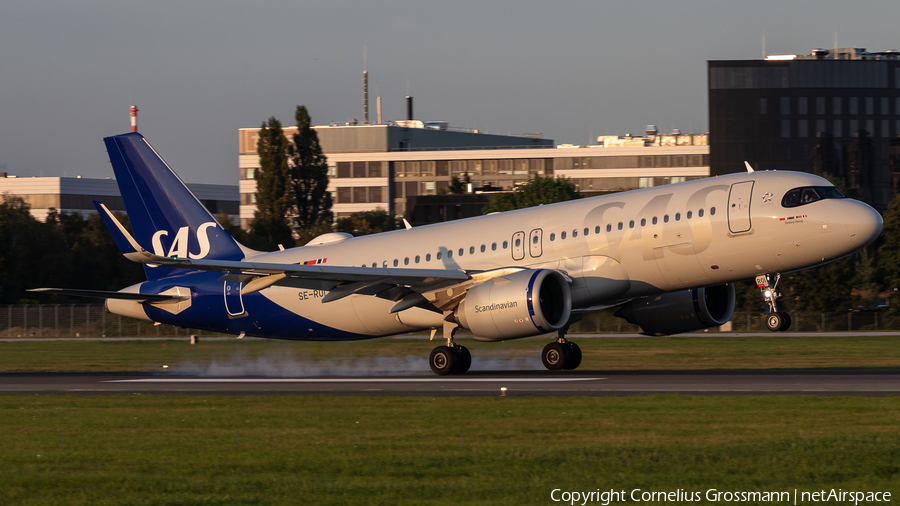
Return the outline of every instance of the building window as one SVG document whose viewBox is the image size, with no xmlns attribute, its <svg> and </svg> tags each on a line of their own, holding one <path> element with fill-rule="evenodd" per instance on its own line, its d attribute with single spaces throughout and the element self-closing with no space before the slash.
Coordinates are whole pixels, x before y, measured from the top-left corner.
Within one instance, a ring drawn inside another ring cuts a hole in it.
<svg viewBox="0 0 900 506">
<path fill-rule="evenodd" d="M 853 115 L 857 115 L 859 113 L 858 108 L 858 98 L 856 97 L 850 97 L 849 100 L 850 105 L 849 108 L 849 114 Z"/>
<path fill-rule="evenodd" d="M 764 97 L 759 99 L 759 113 L 763 115 L 768 113 L 767 112 L 767 98 Z"/>
<path fill-rule="evenodd" d="M 351 178 L 351 162 L 337 162 L 337 178 Z"/>
<path fill-rule="evenodd" d="M 799 120 L 798 123 L 798 136 L 802 138 L 808 137 L 808 121 L 806 120 Z"/>
<path fill-rule="evenodd" d="M 803 115 L 807 114 L 808 112 L 808 102 L 807 97 L 799 97 L 798 100 L 798 114 Z"/>
<path fill-rule="evenodd" d="M 368 202 L 373 203 L 379 203 L 384 202 L 383 196 L 382 187 L 368 187 Z"/>
<path fill-rule="evenodd" d="M 816 114 L 819 115 L 824 115 L 825 113 L 825 97 L 816 97 Z"/>
<path fill-rule="evenodd" d="M 785 120 L 781 120 L 781 137 L 784 138 L 789 138 L 790 136 L 790 120 L 784 119 Z"/>
<path fill-rule="evenodd" d="M 353 203 L 367 203 L 367 187 L 353 187 Z"/>
<path fill-rule="evenodd" d="M 882 120 L 881 123 L 881 137 L 890 137 L 889 128 L 889 120 Z"/>
<path fill-rule="evenodd" d="M 865 99 L 866 109 L 866 113 L 867 115 L 871 115 L 875 114 L 874 111 L 874 97 L 866 97 Z"/>
<path fill-rule="evenodd" d="M 639 188 L 644 188 L 653 187 L 654 179 L 655 178 L 649 177 L 641 177 L 643 178 L 639 178 Z"/>
<path fill-rule="evenodd" d="M 826 133 L 826 121 L 821 119 L 816 121 L 816 134 L 822 134 Z"/>
<path fill-rule="evenodd" d="M 834 97 L 833 100 L 833 109 L 832 114 L 833 114 L 837 115 L 842 114 L 842 97 Z"/>
<path fill-rule="evenodd" d="M 790 98 L 788 97 L 781 97 L 780 106 L 780 111 L 782 115 L 790 114 Z"/>
<path fill-rule="evenodd" d="M 339 187 L 337 190 L 337 203 L 341 204 L 346 203 L 352 203 L 352 188 L 348 187 Z"/>
<path fill-rule="evenodd" d="M 383 171 L 382 172 L 383 162 L 378 161 L 374 162 L 368 162 L 368 177 L 382 177 Z"/>
<path fill-rule="evenodd" d="M 874 124 L 874 120 L 869 119 L 871 120 L 866 120 L 865 127 L 865 129 L 868 135 L 872 137 L 875 137 Z"/>
<path fill-rule="evenodd" d="M 353 173 L 352 178 L 362 178 L 366 177 L 366 162 L 352 162 Z"/>
<path fill-rule="evenodd" d="M 880 102 L 880 114 L 885 115 L 886 115 L 890 114 L 889 107 L 889 101 L 888 97 L 881 97 Z"/>
<path fill-rule="evenodd" d="M 833 136 L 836 137 L 841 137 L 842 135 L 842 120 L 837 119 L 839 120 L 834 120 L 833 125 Z"/>
<path fill-rule="evenodd" d="M 850 131 L 849 133 L 851 137 L 853 137 L 857 136 L 859 129 L 859 127 L 858 120 L 851 120 L 850 123 Z"/>
</svg>

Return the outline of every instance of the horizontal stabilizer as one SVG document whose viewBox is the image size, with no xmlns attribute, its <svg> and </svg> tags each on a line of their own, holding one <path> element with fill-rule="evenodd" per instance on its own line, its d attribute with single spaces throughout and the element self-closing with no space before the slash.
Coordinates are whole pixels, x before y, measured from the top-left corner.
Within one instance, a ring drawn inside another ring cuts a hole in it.
<svg viewBox="0 0 900 506">
<path fill-rule="evenodd" d="M 29 292 L 34 292 L 51 293 L 60 295 L 75 296 L 94 298 L 132 300 L 158 302 L 189 299 L 185 296 L 145 294 L 129 292 L 90 290 L 69 289 L 53 288 L 37 288 L 25 290 Z"/>
</svg>

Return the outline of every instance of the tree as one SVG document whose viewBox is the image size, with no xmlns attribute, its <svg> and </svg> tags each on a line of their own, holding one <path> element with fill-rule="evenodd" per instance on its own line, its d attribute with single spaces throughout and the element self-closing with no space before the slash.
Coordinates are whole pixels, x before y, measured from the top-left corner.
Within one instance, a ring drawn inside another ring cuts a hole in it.
<svg viewBox="0 0 900 506">
<path fill-rule="evenodd" d="M 449 190 L 451 194 L 465 194 L 467 191 L 467 185 L 471 183 L 471 179 L 468 173 L 466 172 L 463 179 L 461 180 L 456 176 L 451 177 L 451 182 Z"/>
<path fill-rule="evenodd" d="M 349 233 L 355 236 L 373 234 L 396 229 L 400 227 L 396 219 L 392 217 L 385 211 L 381 209 L 371 211 L 365 211 L 353 213 L 348 217 L 338 218 L 335 231 Z"/>
<path fill-rule="evenodd" d="M 571 200 L 581 198 L 580 194 L 568 179 L 537 176 L 527 183 L 518 187 L 514 191 L 495 194 L 483 210 L 483 214 L 506 211 Z"/>
<path fill-rule="evenodd" d="M 298 131 L 293 137 L 293 143 L 288 146 L 288 152 L 291 163 L 290 171 L 295 207 L 294 219 L 296 228 L 309 229 L 321 223 L 330 223 L 333 219 L 331 194 L 327 191 L 328 181 L 328 169 L 326 157 L 322 153 L 317 134 L 311 127 L 311 119 L 305 106 L 298 105 L 295 114 Z"/>
<path fill-rule="evenodd" d="M 260 167 L 256 176 L 257 186 L 256 200 L 257 208 L 251 226 L 251 243 L 253 247 L 269 251 L 277 249 L 279 244 L 293 245 L 292 231 L 286 218 L 294 203 L 290 180 L 290 172 L 288 164 L 287 149 L 288 142 L 285 136 L 280 122 L 272 116 L 268 121 L 268 125 L 264 122 L 261 127 L 257 148 L 260 160 Z"/>
</svg>

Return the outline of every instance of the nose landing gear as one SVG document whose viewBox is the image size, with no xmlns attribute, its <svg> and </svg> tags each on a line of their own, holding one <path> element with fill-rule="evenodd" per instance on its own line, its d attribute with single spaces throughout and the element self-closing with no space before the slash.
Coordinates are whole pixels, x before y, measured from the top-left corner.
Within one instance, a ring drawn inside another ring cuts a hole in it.
<svg viewBox="0 0 900 506">
<path fill-rule="evenodd" d="M 756 282 L 763 296 L 765 301 L 769 307 L 769 311 L 766 316 L 765 321 L 767 329 L 773 332 L 785 331 L 789 329 L 791 325 L 791 319 L 789 313 L 785 312 L 778 312 L 776 304 L 776 298 L 780 296 L 775 290 L 780 279 L 780 274 L 776 273 L 774 276 L 774 283 L 770 282 L 769 275 L 756 276 Z"/>
</svg>

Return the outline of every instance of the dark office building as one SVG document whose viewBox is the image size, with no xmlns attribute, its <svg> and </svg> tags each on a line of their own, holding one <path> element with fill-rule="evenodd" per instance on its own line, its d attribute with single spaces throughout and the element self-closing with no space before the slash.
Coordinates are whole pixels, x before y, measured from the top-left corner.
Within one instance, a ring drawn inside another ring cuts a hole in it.
<svg viewBox="0 0 900 506">
<path fill-rule="evenodd" d="M 850 195 L 884 209 L 900 187 L 900 52 L 869 53 L 862 49 L 817 50 L 808 55 L 771 56 L 764 60 L 708 61 L 710 149 L 710 172 L 714 175 L 744 171 L 745 159 L 756 169 L 789 170 L 831 175 L 839 179 Z"/>
</svg>

